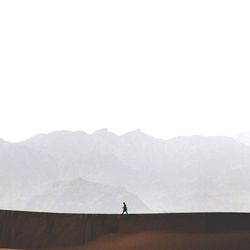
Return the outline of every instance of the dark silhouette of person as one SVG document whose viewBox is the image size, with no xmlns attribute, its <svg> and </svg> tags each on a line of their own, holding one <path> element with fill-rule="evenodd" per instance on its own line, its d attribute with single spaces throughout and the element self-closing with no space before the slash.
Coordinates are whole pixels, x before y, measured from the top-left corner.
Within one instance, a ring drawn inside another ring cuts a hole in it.
<svg viewBox="0 0 250 250">
<path fill-rule="evenodd" d="M 123 210 L 122 214 L 126 213 L 127 215 L 128 213 L 128 211 L 126 210 L 128 210 L 127 207 L 126 203 L 124 201 L 123 203 Z"/>
</svg>

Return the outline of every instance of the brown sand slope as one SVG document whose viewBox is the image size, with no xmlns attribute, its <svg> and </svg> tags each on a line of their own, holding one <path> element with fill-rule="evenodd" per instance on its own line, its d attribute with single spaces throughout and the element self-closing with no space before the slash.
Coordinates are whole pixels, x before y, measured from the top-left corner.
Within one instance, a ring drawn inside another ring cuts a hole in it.
<svg viewBox="0 0 250 250">
<path fill-rule="evenodd" d="M 64 249 L 65 250 L 118 250 L 167 250 L 165 249 L 174 250 L 242 250 L 250 250 L 250 233 L 223 233 L 207 234 L 193 233 L 189 234 L 181 233 L 155 232 L 145 232 L 143 233 L 116 235 L 115 234 L 111 235 L 105 236 L 99 239 L 84 246 L 81 246 Z"/>
<path fill-rule="evenodd" d="M 89 250 L 100 249 L 172 249 L 214 249 L 250 249 L 250 214 L 232 213 L 193 213 L 171 214 L 142 214 L 123 216 L 118 215 L 84 214 L 70 214 L 38 213 L 11 211 L 0 211 L 0 247 L 5 248 L 39 249 L 44 248 L 49 248 L 60 249 L 60 248 Z"/>
</svg>

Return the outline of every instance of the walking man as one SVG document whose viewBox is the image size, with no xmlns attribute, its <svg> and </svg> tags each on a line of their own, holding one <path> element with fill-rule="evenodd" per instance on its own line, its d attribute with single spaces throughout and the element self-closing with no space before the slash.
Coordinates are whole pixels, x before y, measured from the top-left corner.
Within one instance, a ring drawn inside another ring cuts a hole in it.
<svg viewBox="0 0 250 250">
<path fill-rule="evenodd" d="M 123 202 L 123 210 L 122 214 L 124 214 L 124 213 L 128 214 L 127 209 L 128 211 L 127 206 L 125 202 Z"/>
</svg>

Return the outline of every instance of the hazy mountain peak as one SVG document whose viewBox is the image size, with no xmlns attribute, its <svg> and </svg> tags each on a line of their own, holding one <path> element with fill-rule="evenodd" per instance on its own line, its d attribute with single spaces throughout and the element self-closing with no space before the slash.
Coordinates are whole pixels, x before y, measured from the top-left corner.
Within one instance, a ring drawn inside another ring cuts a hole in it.
<svg viewBox="0 0 250 250">
<path fill-rule="evenodd" d="M 146 136 L 147 137 L 152 137 L 150 136 L 145 133 L 140 129 L 138 127 L 138 129 L 130 131 L 122 135 L 122 136 L 126 136 L 124 137 L 129 136 L 133 136 L 140 137 L 138 136 L 142 137 Z"/>
<path fill-rule="evenodd" d="M 49 135 L 45 133 L 40 133 L 38 134 L 37 134 L 27 139 L 26 141 L 34 141 L 43 139 L 47 137 Z"/>
<path fill-rule="evenodd" d="M 130 206 L 130 211 L 135 212 L 143 211 L 146 212 L 150 211 L 146 205 L 135 195 L 129 192 L 124 188 L 105 184 L 87 181 L 81 178 L 76 178 L 69 181 L 65 181 L 57 182 L 44 193 L 41 195 L 36 196 L 28 203 L 28 207 L 32 207 L 36 211 L 42 211 L 71 212 L 106 213 L 119 213 L 121 210 L 121 205 L 123 200 L 126 200 Z"/>
<path fill-rule="evenodd" d="M 69 184 L 76 186 L 81 185 L 85 183 L 87 183 L 89 182 L 80 177 L 78 177 L 74 179 L 69 182 Z"/>
<path fill-rule="evenodd" d="M 62 136 L 68 136 L 75 135 L 79 136 L 82 135 L 86 135 L 88 134 L 84 131 L 72 131 L 66 130 L 63 130 L 59 131 L 54 131 L 48 134 L 48 135 L 57 136 L 57 135 Z"/>
<path fill-rule="evenodd" d="M 126 140 L 133 141 L 144 142 L 151 143 L 158 142 L 162 142 L 165 140 L 158 138 L 154 137 L 147 134 L 140 129 L 136 129 L 136 130 L 131 131 L 124 134 L 121 137 Z"/>
<path fill-rule="evenodd" d="M 99 129 L 93 132 L 92 135 L 101 135 L 108 136 L 106 135 L 111 136 L 109 135 L 114 136 L 118 136 L 116 134 L 110 131 L 106 128 L 101 128 L 103 129 Z"/>
</svg>

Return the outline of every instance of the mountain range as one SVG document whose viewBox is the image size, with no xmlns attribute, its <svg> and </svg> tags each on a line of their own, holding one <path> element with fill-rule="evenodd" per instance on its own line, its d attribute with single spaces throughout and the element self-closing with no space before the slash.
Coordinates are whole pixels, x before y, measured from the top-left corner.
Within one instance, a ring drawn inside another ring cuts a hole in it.
<svg viewBox="0 0 250 250">
<path fill-rule="evenodd" d="M 105 129 L 101 129 L 91 134 L 80 131 L 58 131 L 47 134 L 39 134 L 22 142 L 12 143 L 0 140 L 0 208 L 39 211 L 67 212 L 108 213 L 121 213 L 122 202 L 126 201 L 130 212 L 139 212 L 222 211 L 250 211 L 250 158 L 250 146 L 238 137 L 233 138 L 224 136 L 181 136 L 166 140 L 155 138 L 137 130 L 119 136 Z"/>
</svg>

